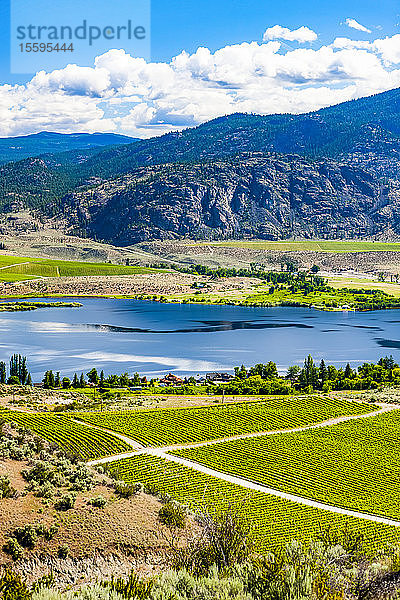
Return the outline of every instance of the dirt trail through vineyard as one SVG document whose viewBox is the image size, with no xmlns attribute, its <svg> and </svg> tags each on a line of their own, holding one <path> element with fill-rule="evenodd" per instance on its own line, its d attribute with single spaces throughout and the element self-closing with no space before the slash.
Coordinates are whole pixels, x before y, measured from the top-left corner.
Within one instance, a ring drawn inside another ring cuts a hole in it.
<svg viewBox="0 0 400 600">
<path fill-rule="evenodd" d="M 92 425 L 84 421 L 73 419 L 78 423 L 109 433 L 121 439 L 132 446 L 133 450 L 123 453 L 89 461 L 87 464 L 92 466 L 100 464 L 103 464 L 124 458 L 129 458 L 144 453 L 150 454 L 155 450 L 159 452 L 167 453 L 171 451 L 187 448 L 196 448 L 204 446 L 208 446 L 226 442 L 249 438 L 299 432 L 326 427 L 349 421 L 372 417 L 388 412 L 400 409 L 400 405 L 388 404 L 378 404 L 381 408 L 375 411 L 358 415 L 341 416 L 329 419 L 321 422 L 294 428 L 290 428 L 241 434 L 233 436 L 199 442 L 183 444 L 178 444 L 160 447 L 145 447 L 135 440 L 110 429 Z"/>
<path fill-rule="evenodd" d="M 400 405 L 392 405 L 380 404 L 380 409 L 366 414 L 337 417 L 318 423 L 295 428 L 245 434 L 197 443 L 156 448 L 152 447 L 141 447 L 135 440 L 101 427 L 91 426 L 97 429 L 109 432 L 132 445 L 137 450 L 90 461 L 86 464 L 94 466 L 104 464 L 126 458 L 130 458 L 142 454 L 158 457 L 184 466 L 205 474 L 242 487 L 248 489 L 268 494 L 283 499 L 330 512 L 383 524 L 400 527 L 400 521 L 395 520 L 372 514 L 360 512 L 323 503 L 304 497 L 291 494 L 259 484 L 254 481 L 209 468 L 199 463 L 177 456 L 169 454 L 170 451 L 182 448 L 193 448 L 217 444 L 226 441 L 292 432 L 298 432 L 331 426 L 348 421 L 368 418 L 400 409 Z"/>
</svg>

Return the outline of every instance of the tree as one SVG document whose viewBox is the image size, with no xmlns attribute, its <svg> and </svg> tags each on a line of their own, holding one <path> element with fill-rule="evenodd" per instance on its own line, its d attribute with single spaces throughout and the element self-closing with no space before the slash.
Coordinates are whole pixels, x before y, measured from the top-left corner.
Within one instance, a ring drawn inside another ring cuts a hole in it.
<svg viewBox="0 0 400 600">
<path fill-rule="evenodd" d="M 87 374 L 89 383 L 96 385 L 98 384 L 99 380 L 98 374 L 96 368 L 92 368 Z"/>
<path fill-rule="evenodd" d="M 84 376 L 84 375 L 82 372 L 79 380 L 79 387 L 82 388 L 86 387 L 86 382 Z"/>
<path fill-rule="evenodd" d="M 353 375 L 354 374 L 349 363 L 347 363 L 344 374 L 345 378 L 350 379 Z"/>
<path fill-rule="evenodd" d="M 121 387 L 129 387 L 130 380 L 129 377 L 128 373 L 123 373 L 120 377 L 120 382 L 119 382 Z M 139 384 L 140 382 L 140 376 L 139 378 Z"/>
<path fill-rule="evenodd" d="M 288 368 L 286 375 L 286 379 L 291 380 L 289 381 L 293 384 L 297 382 L 299 378 L 299 376 L 301 372 L 301 368 L 297 365 L 293 365 Z"/>
<path fill-rule="evenodd" d="M 25 384 L 28 376 L 28 370 L 26 364 L 26 357 L 19 354 L 13 354 L 10 360 L 10 377 L 17 377 L 21 384 Z"/>
<path fill-rule="evenodd" d="M 33 385 L 32 382 L 31 375 L 29 372 L 28 375 L 25 385 L 33 387 L 31 386 Z"/>
<path fill-rule="evenodd" d="M 69 378 L 68 377 L 64 377 L 62 380 L 62 387 L 65 389 L 67 389 L 71 387 L 71 382 Z"/>
<path fill-rule="evenodd" d="M 47 389 L 53 389 L 55 386 L 55 379 L 52 370 L 48 370 L 47 372 L 46 370 L 43 380 L 43 387 Z"/>
<path fill-rule="evenodd" d="M 55 378 L 55 387 L 57 388 L 61 387 L 60 376 L 60 372 L 57 372 Z"/>
<path fill-rule="evenodd" d="M 104 373 L 103 369 L 100 374 L 100 388 L 103 388 L 105 379 Z"/>
<path fill-rule="evenodd" d="M 6 383 L 7 375 L 6 370 L 6 366 L 5 362 L 1 361 L 0 364 L 0 383 L 4 384 Z"/>
<path fill-rule="evenodd" d="M 20 357 L 19 368 L 19 377 L 22 384 L 25 385 L 29 374 L 26 364 L 26 357 Z"/>
<path fill-rule="evenodd" d="M 235 378 L 242 379 L 246 379 L 247 375 L 247 371 L 244 365 L 241 365 L 241 367 L 235 367 L 234 372 L 235 370 Z"/>
<path fill-rule="evenodd" d="M 338 371 L 334 365 L 329 365 L 327 370 L 328 372 L 328 380 L 330 381 L 334 381 L 336 380 L 338 375 Z"/>
<path fill-rule="evenodd" d="M 14 375 L 9 377 L 7 383 L 10 385 L 20 385 L 21 383 L 18 377 Z"/>
<path fill-rule="evenodd" d="M 328 373 L 324 360 L 322 359 L 320 363 L 319 370 L 319 378 L 321 382 L 322 386 L 326 381 L 328 377 Z"/>
<path fill-rule="evenodd" d="M 277 370 L 276 363 L 270 361 L 266 364 L 257 364 L 253 367 L 249 369 L 248 374 L 246 371 L 246 377 L 239 377 L 244 379 L 249 376 L 259 375 L 263 379 L 267 380 L 277 378 L 278 374 Z M 242 365 L 242 369 L 244 368 Z"/>
<path fill-rule="evenodd" d="M 308 355 L 304 362 L 304 366 L 300 374 L 299 379 L 302 387 L 306 388 L 310 386 L 313 388 L 317 388 L 318 378 L 318 370 L 315 365 L 312 356 Z"/>
<path fill-rule="evenodd" d="M 141 382 L 139 374 L 136 372 L 133 377 L 132 380 L 132 385 L 135 386 L 139 386 Z"/>
<path fill-rule="evenodd" d="M 73 378 L 72 385 L 73 388 L 78 388 L 79 386 L 79 380 L 77 374 L 75 373 Z"/>
</svg>

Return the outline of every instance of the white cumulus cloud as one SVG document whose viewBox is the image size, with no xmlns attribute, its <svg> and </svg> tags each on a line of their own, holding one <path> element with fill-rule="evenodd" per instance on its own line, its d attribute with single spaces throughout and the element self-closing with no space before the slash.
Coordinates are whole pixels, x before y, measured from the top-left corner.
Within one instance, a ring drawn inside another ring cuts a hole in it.
<svg viewBox="0 0 400 600">
<path fill-rule="evenodd" d="M 316 40 L 318 36 L 314 31 L 304 25 L 299 28 L 294 30 L 278 25 L 274 26 L 266 29 L 263 36 L 263 41 L 278 40 L 283 40 L 299 42 L 299 43 L 312 42 Z"/>
<path fill-rule="evenodd" d="M 184 51 L 167 62 L 147 62 L 121 49 L 113 49 L 96 58 L 92 66 L 81 67 L 73 64 L 51 72 L 40 71 L 27 83 L 18 85 L 0 84 L 0 136 L 21 135 L 46 130 L 70 133 L 82 131 L 115 131 L 145 138 L 197 125 L 216 117 L 237 112 L 253 112 L 261 114 L 306 112 L 337 103 L 391 89 L 400 86 L 400 34 L 367 41 L 358 41 L 345 37 L 336 38 L 333 43 L 305 48 L 303 41 L 312 37 L 307 27 L 288 32 L 298 36 L 297 43 L 290 47 L 275 38 L 287 29 L 276 25 L 262 43 L 254 41 L 228 45 L 214 51 L 202 46 L 192 53 Z"/>
<path fill-rule="evenodd" d="M 347 26 L 356 30 L 371 34 L 373 32 L 372 31 L 357 21 L 353 18 L 347 18 L 345 22 Z"/>
</svg>

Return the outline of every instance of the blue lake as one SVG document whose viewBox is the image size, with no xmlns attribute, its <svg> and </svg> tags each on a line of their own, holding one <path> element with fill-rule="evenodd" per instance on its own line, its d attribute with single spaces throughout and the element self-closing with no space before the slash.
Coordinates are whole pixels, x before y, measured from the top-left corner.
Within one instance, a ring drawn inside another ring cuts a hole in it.
<svg viewBox="0 0 400 600">
<path fill-rule="evenodd" d="M 166 304 L 136 300 L 88 299 L 77 298 L 83 308 L 46 308 L 28 312 L 0 313 L 0 359 L 8 361 L 11 354 L 17 352 L 27 356 L 30 370 L 34 380 L 41 380 L 44 371 L 50 368 L 69 376 L 75 372 L 87 371 L 93 366 L 108 373 L 135 372 L 153 376 L 171 371 L 181 374 L 199 374 L 208 371 L 230 370 L 237 364 L 253 365 L 258 362 L 276 361 L 280 372 L 292 364 L 301 364 L 309 352 L 316 359 L 339 365 L 349 362 L 354 365 L 367 361 L 375 361 L 382 356 L 391 354 L 400 362 L 400 310 L 366 312 L 362 313 L 322 312 L 310 309 L 280 307 L 276 308 L 251 308 L 245 307 Z"/>
</svg>

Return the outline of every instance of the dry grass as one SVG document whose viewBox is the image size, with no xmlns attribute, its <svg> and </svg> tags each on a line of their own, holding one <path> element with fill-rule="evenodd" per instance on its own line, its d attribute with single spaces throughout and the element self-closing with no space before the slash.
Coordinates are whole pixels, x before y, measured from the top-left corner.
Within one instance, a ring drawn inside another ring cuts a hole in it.
<svg viewBox="0 0 400 600">
<path fill-rule="evenodd" d="M 380 282 L 366 279 L 350 278 L 343 279 L 341 278 L 328 278 L 329 284 L 336 289 L 348 288 L 355 289 L 379 289 L 393 296 L 400 297 L 400 284 L 398 284 L 387 282 Z"/>
<path fill-rule="evenodd" d="M 25 559 L 43 554 L 56 557 L 59 546 L 68 545 L 70 556 L 76 559 L 95 555 L 99 553 L 103 556 L 119 554 L 127 556 L 131 554 L 144 562 L 148 554 L 164 556 L 167 550 L 167 545 L 156 520 L 161 504 L 155 497 L 142 493 L 129 499 L 120 499 L 114 495 L 112 488 L 100 484 L 90 491 L 79 493 L 74 508 L 64 512 L 56 511 L 51 504 L 47 506 L 40 498 L 35 497 L 32 493 L 22 494 L 26 483 L 21 476 L 21 470 L 27 466 L 26 461 L 1 460 L 0 465 L 0 474 L 8 474 L 12 484 L 19 492 L 18 498 L 0 499 L 0 549 L 2 548 L 7 537 L 15 528 L 29 524 L 43 524 L 47 527 L 57 525 L 59 529 L 52 540 L 47 541 L 40 537 L 33 551 L 25 550 Z M 101 494 L 108 501 L 103 509 L 91 506 L 86 501 Z M 9 556 L 0 551 L 0 564 L 9 561 Z M 191 526 L 183 538 L 183 543 L 191 532 Z"/>
</svg>

